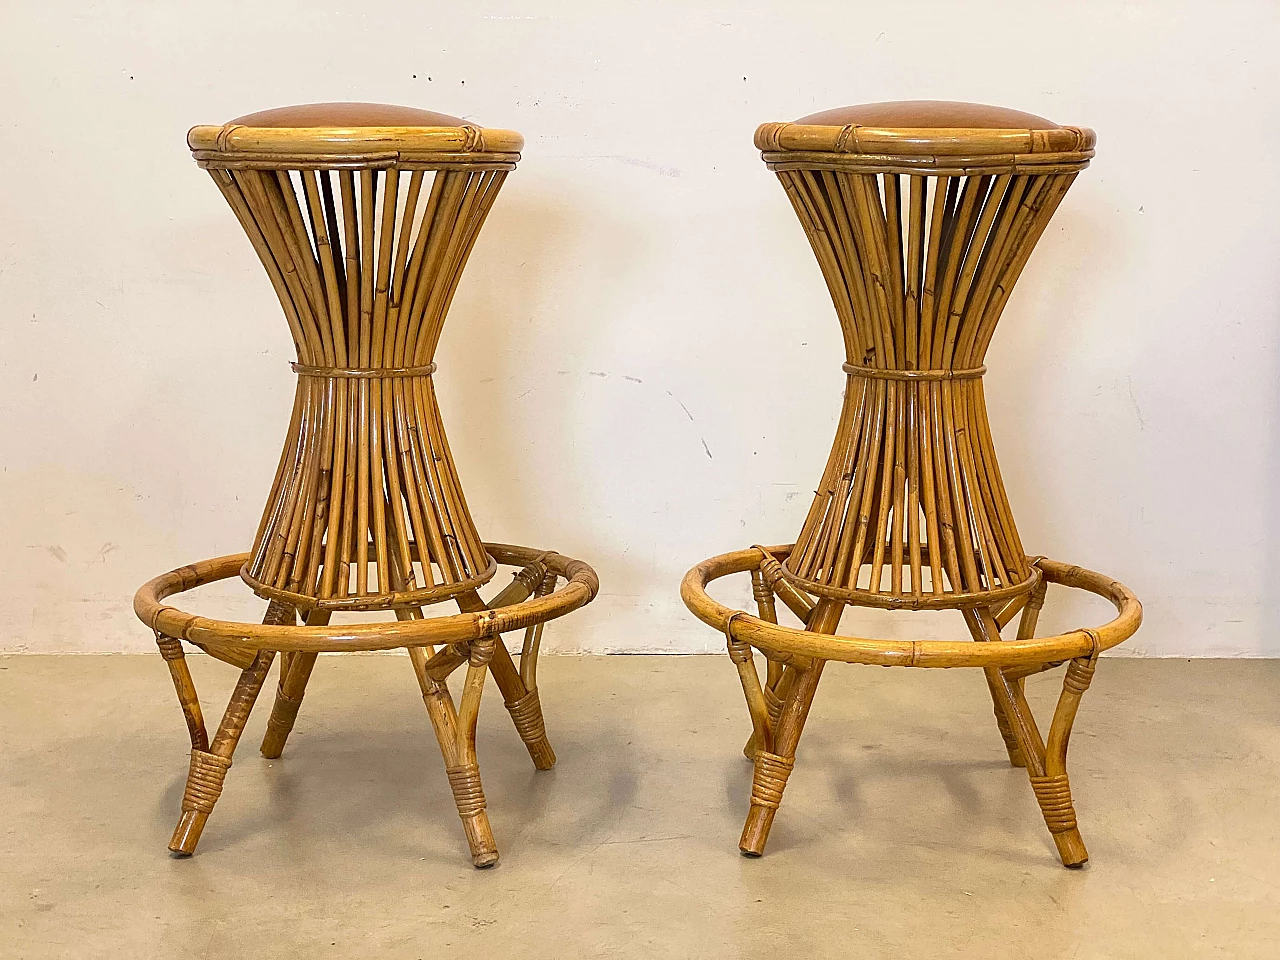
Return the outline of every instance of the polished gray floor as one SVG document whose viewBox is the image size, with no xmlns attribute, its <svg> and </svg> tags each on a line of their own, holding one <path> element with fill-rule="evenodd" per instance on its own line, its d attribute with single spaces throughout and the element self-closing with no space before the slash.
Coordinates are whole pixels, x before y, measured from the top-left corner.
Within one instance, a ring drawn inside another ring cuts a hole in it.
<svg viewBox="0 0 1280 960">
<path fill-rule="evenodd" d="M 480 761 L 502 861 L 490 871 L 473 870 L 407 658 L 395 656 L 321 657 L 285 758 L 268 762 L 257 753 L 268 703 L 260 702 L 196 857 L 172 860 L 164 849 L 180 803 L 187 753 L 185 728 L 159 656 L 0 657 L 0 957 L 212 957 L 795 958 L 1272 958 L 1280 956 L 1280 661 L 1103 661 L 1080 713 L 1070 757 L 1078 810 L 1093 861 L 1081 872 L 1059 867 L 1023 772 L 1008 767 L 980 673 L 828 667 L 765 858 L 748 861 L 735 850 L 752 769 L 740 753 L 748 724 L 732 664 L 722 657 L 546 657 L 539 674 L 558 768 L 535 773 L 491 685 L 481 720 Z M 219 716 L 235 672 L 204 657 L 191 658 L 207 714 Z M 1034 705 L 1049 710 L 1059 682 L 1056 673 L 1029 681 Z"/>
</svg>

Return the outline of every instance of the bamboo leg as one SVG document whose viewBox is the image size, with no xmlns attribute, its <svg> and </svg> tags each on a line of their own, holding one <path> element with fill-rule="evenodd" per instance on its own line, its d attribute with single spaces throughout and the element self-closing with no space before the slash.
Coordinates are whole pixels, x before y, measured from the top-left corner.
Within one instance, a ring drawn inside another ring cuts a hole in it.
<svg viewBox="0 0 1280 960">
<path fill-rule="evenodd" d="M 1039 615 L 1044 603 L 1047 586 L 1042 580 L 1031 593 L 1022 611 L 1017 634 L 1017 640 L 1030 640 L 1034 637 Z"/>
<path fill-rule="evenodd" d="M 750 808 L 738 848 L 747 856 L 761 856 L 788 778 L 793 767 L 797 747 L 825 662 L 815 659 L 807 669 L 794 671 L 795 681 L 786 696 L 774 732 L 773 752 L 758 750 L 756 754 Z M 835 634 L 844 605 L 830 599 L 821 599 L 809 619 L 807 629 L 824 634 Z"/>
<path fill-rule="evenodd" d="M 489 668 L 503 696 L 504 703 L 520 736 L 537 770 L 550 770 L 556 764 L 556 757 L 547 737 L 537 687 L 526 688 L 521 676 L 505 646 L 499 639 Z"/>
<path fill-rule="evenodd" d="M 180 641 L 157 633 L 156 641 L 162 655 L 166 661 L 186 720 L 193 750 L 208 750 L 207 732 L 198 698 Z"/>
<path fill-rule="evenodd" d="M 555 755 L 546 737 L 544 721 L 537 687 L 537 661 L 545 624 L 540 622 L 526 629 L 521 650 L 519 668 L 519 678 L 527 692 L 520 700 L 506 704 L 519 733 L 529 752 L 537 770 L 551 769 L 556 761 Z M 550 595 L 554 591 L 558 575 L 547 572 L 534 594 L 540 598 Z"/>
<path fill-rule="evenodd" d="M 1022 608 L 1016 640 L 1033 640 L 1040 611 L 1043 607 L 1046 591 L 1046 585 L 1042 580 L 1031 593 Z M 997 722 L 1008 751 L 1011 765 L 1018 767 L 1025 767 L 1026 763 L 1009 722 L 993 693 L 993 701 Z M 1025 702 L 1025 678 L 1019 677 L 1015 681 L 1019 697 Z"/>
<path fill-rule="evenodd" d="M 485 809 L 486 805 L 475 756 L 475 728 L 487 661 L 496 645 L 493 639 L 486 641 L 474 641 L 463 695 L 460 715 L 445 684 L 432 678 L 426 670 L 426 652 L 420 648 L 409 648 L 410 655 L 429 717 L 438 740 L 474 864 L 478 868 L 490 867 L 497 862 L 499 856 Z"/>
<path fill-rule="evenodd" d="M 1026 761 L 1020 748 L 1012 727 L 994 692 L 991 692 L 992 679 L 988 678 L 989 690 L 992 696 L 994 713 L 999 731 L 1003 739 L 1011 767 L 1026 768 Z M 1020 678 L 1015 681 L 1019 694 L 1024 696 L 1024 680 Z"/>
<path fill-rule="evenodd" d="M 1006 748 L 1010 764 L 1016 767 L 1026 767 L 1026 761 L 1018 742 L 1008 715 L 1001 705 L 1001 699 L 997 690 L 996 668 L 985 670 L 996 722 Z M 963 614 L 975 641 L 982 642 L 986 641 L 999 642 L 1000 638 L 991 615 L 985 616 L 973 610 L 964 610 Z M 1019 679 L 1012 682 L 1021 692 L 1023 681 Z"/>
<path fill-rule="evenodd" d="M 753 761 L 758 752 L 771 752 L 773 744 L 773 722 L 770 716 L 769 706 L 755 666 L 753 651 L 749 644 L 732 636 L 732 615 L 726 627 L 728 654 L 737 667 L 753 726 L 753 733 L 744 750 Z"/>
<path fill-rule="evenodd" d="M 529 690 L 536 689 L 537 661 L 544 629 L 545 621 L 526 628 L 521 650 L 519 671 L 521 679 Z M 541 598 L 548 596 L 554 592 L 558 577 L 555 573 L 546 573 L 535 592 L 536 597 Z"/>
<path fill-rule="evenodd" d="M 1012 766 L 1026 768 L 1026 759 L 1020 747 L 1009 717 L 1001 706 L 1001 699 L 996 688 L 997 681 L 992 670 L 986 670 L 988 686 L 993 703 L 994 714 Z M 1025 600 L 1016 604 L 1021 613 L 1016 640 L 1028 640 L 1033 639 L 1040 611 L 1043 606 L 1047 586 L 1042 580 Z M 999 631 L 1002 615 L 1006 614 L 1005 610 L 992 609 L 988 611 L 964 611 L 965 619 L 976 641 L 1000 641 Z M 1018 698 L 1025 702 L 1024 677 L 1010 677 L 1006 671 L 1006 676 L 1016 687 Z M 1015 601 L 1010 601 L 1010 605 L 1015 605 Z"/>
<path fill-rule="evenodd" d="M 517 731 L 525 745 L 537 770 L 549 770 L 555 765 L 556 757 L 546 735 L 544 719 L 536 686 L 527 687 L 508 650 L 500 638 L 496 641 L 489 670 L 498 686 Z M 459 608 L 465 612 L 476 612 L 489 609 L 474 591 L 458 598 Z"/>
<path fill-rule="evenodd" d="M 1061 693 L 1050 728 L 1043 776 L 1030 778 L 1033 789 L 1064 866 L 1081 867 L 1088 861 L 1088 852 L 1078 829 L 1066 767 L 1066 756 L 1072 726 L 1083 694 L 1090 684 L 1096 667 L 1096 654 L 1073 660 L 1068 664 Z"/>
<path fill-rule="evenodd" d="M 264 650 L 257 652 L 252 663 L 241 674 L 221 723 L 208 750 L 192 748 L 190 769 L 182 804 L 182 815 L 168 848 L 175 854 L 189 856 L 194 852 L 206 822 L 221 793 L 226 773 L 231 764 L 232 755 L 275 656 L 274 651 Z"/>
<path fill-rule="evenodd" d="M 486 810 L 486 802 L 480 779 L 475 744 L 479 708 L 487 671 L 497 646 L 501 645 L 501 638 L 487 638 L 471 643 L 471 655 L 458 712 L 457 749 L 457 764 L 446 769 L 473 856 L 473 863 L 478 867 L 492 866 L 499 858 Z"/>
<path fill-rule="evenodd" d="M 1093 676 L 1096 659 L 1096 638 L 1095 654 L 1072 660 L 1068 665 L 1063 688 L 1051 725 L 1048 745 L 1044 743 L 1020 685 L 997 670 L 988 671 L 989 678 L 993 673 L 996 681 L 992 689 L 1008 715 L 1022 754 L 1027 760 L 1026 768 L 1035 794 L 1064 866 L 1079 867 L 1088 861 L 1088 853 L 1078 829 L 1066 769 L 1066 753 L 1072 725 L 1082 696 Z"/>
<path fill-rule="evenodd" d="M 206 749 L 199 741 L 203 739 L 204 725 L 199 716 L 198 700 L 194 704 L 194 719 L 182 687 L 178 691 L 193 735 L 190 768 L 182 804 L 182 815 L 169 844 L 170 851 L 181 856 L 190 856 L 195 850 L 206 822 L 221 793 L 227 770 L 231 765 L 232 755 L 275 656 L 275 651 L 259 650 L 241 674 L 212 743 Z M 296 614 L 292 607 L 272 600 L 264 618 L 264 624 L 292 623 Z M 184 659 L 170 659 L 162 645 L 177 686 L 181 677 L 189 686 L 191 682 Z M 188 693 L 193 701 L 196 693 L 192 685 Z M 193 725 L 193 719 L 198 720 L 198 727 Z M 177 673 L 174 664 L 180 664 Z"/>
<path fill-rule="evenodd" d="M 276 698 L 261 747 L 261 755 L 269 759 L 275 759 L 280 757 L 293 727 L 311 674 L 318 655 L 314 653 L 300 652 L 282 661 Z M 330 621 L 330 612 L 313 610 L 308 613 L 306 620 L 307 625 L 325 625 Z"/>
<path fill-rule="evenodd" d="M 751 570 L 752 587 L 760 618 L 768 622 L 777 624 L 777 614 L 773 591 L 760 570 Z M 780 701 L 776 698 L 775 689 L 781 674 L 781 665 L 767 659 L 765 683 L 761 692 L 761 701 L 766 709 L 766 714 L 775 720 Z M 753 760 L 761 741 L 761 727 L 752 704 L 752 693 L 747 691 L 748 705 L 752 709 L 753 731 L 742 751 L 748 760 Z M 756 677 L 754 688 L 761 689 L 748 646 L 747 653 L 752 675 Z M 743 664 L 735 658 L 741 674 Z M 735 656 L 731 640 L 730 645 L 730 656 Z M 770 740 L 773 727 L 768 726 Z M 744 673 L 742 682 L 748 683 Z"/>
</svg>

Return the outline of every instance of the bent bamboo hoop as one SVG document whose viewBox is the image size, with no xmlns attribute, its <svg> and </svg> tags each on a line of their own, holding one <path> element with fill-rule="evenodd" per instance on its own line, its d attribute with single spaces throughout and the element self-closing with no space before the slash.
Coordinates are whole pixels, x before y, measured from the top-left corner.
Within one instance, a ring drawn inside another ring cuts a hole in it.
<svg viewBox="0 0 1280 960">
<path fill-rule="evenodd" d="M 1112 648 L 1132 636 L 1142 623 L 1142 605 L 1123 584 L 1095 572 L 1042 557 L 1028 559 L 1049 583 L 1085 590 L 1110 601 L 1119 615 L 1101 627 L 1070 631 L 1053 637 L 985 643 L 962 640 L 903 641 L 819 634 L 774 623 L 719 603 L 706 592 L 707 584 L 722 577 L 757 570 L 768 554 L 779 559 L 789 554 L 792 544 L 742 550 L 709 558 L 687 572 L 681 583 L 681 596 L 689 610 L 705 623 L 737 641 L 746 642 L 772 659 L 784 663 L 796 658 L 830 660 L 871 665 L 934 668 L 974 667 L 985 668 L 1018 668 L 1060 663 L 1090 654 L 1096 636 L 1100 652 Z"/>
<path fill-rule="evenodd" d="M 184 640 L 222 658 L 238 664 L 246 651 L 357 652 L 468 642 L 538 625 L 565 615 L 589 603 L 599 591 L 598 577 L 586 563 L 551 552 L 516 545 L 485 543 L 488 552 L 499 563 L 522 567 L 537 563 L 567 583 L 552 593 L 482 611 L 411 620 L 308 626 L 261 624 L 219 620 L 186 613 L 164 602 L 169 597 L 237 575 L 249 554 L 235 554 L 203 561 L 166 572 L 143 585 L 135 594 L 134 609 L 138 618 L 162 636 Z"/>
</svg>

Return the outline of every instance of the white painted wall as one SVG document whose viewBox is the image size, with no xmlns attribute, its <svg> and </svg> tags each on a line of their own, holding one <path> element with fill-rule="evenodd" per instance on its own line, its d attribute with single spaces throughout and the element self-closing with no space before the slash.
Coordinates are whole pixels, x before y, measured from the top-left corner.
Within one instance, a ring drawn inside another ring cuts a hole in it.
<svg viewBox="0 0 1280 960">
<path fill-rule="evenodd" d="M 547 631 L 552 649 L 717 651 L 724 641 L 687 615 L 676 594 L 682 571 L 708 554 L 794 537 L 822 467 L 842 390 L 836 321 L 816 265 L 781 190 L 750 144 L 755 125 L 849 102 L 931 97 L 999 103 L 1098 129 L 1098 158 L 1069 195 L 1020 284 L 991 353 L 988 393 L 1006 480 L 1028 549 L 1109 572 L 1146 601 L 1147 625 L 1124 650 L 1149 655 L 1280 655 L 1280 530 L 1277 323 L 1280 318 L 1279 9 L 1273 2 L 871 3 L 158 3 L 6 3 L 0 15 L 0 435 L 0 651 L 151 650 L 129 604 L 138 583 L 183 562 L 248 548 L 284 432 L 292 388 L 286 327 L 262 270 L 222 198 L 185 151 L 185 129 L 272 105 L 327 99 L 383 100 L 437 109 L 524 131 L 529 144 L 482 234 L 446 330 L 438 379 L 453 446 L 482 535 L 555 548 L 595 564 L 604 588 L 593 606 Z M 855 613 L 846 630 L 959 634 L 959 619 L 918 623 Z M 1050 597 L 1049 628 L 1107 617 L 1103 604 Z M 262 604 L 241 590 L 199 600 L 201 610 L 252 617 Z"/>
</svg>

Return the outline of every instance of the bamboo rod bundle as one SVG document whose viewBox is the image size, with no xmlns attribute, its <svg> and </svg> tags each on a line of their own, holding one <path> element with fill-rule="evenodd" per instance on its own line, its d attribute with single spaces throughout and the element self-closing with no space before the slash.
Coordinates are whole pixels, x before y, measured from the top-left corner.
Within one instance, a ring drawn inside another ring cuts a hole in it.
<svg viewBox="0 0 1280 960">
<path fill-rule="evenodd" d="M 496 568 L 482 548 L 447 445 L 432 382 L 434 352 L 461 269 L 507 172 L 446 170 L 429 173 L 413 170 L 403 191 L 398 170 L 361 172 L 359 200 L 351 176 L 331 170 L 224 169 L 207 160 L 212 176 L 250 231 L 294 331 L 299 380 L 295 410 L 284 452 L 243 577 L 260 595 L 301 609 L 374 610 L 436 602 L 472 591 L 490 580 Z"/>
<path fill-rule="evenodd" d="M 926 177 L 910 174 L 904 197 L 899 174 L 782 169 L 777 174 L 804 227 L 825 276 L 845 335 L 847 387 L 835 441 L 814 501 L 785 568 L 792 582 L 810 594 L 891 609 L 963 608 L 989 604 L 1031 590 L 1033 581 L 997 466 L 981 388 L 986 347 L 1014 281 L 1071 179 L 1070 175 L 1018 174 Z"/>
</svg>

